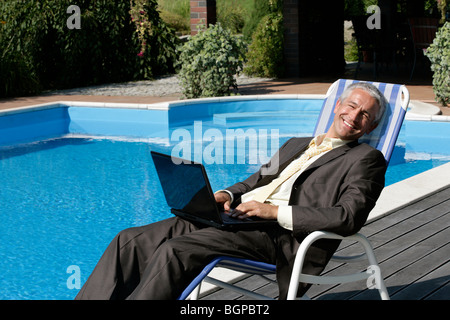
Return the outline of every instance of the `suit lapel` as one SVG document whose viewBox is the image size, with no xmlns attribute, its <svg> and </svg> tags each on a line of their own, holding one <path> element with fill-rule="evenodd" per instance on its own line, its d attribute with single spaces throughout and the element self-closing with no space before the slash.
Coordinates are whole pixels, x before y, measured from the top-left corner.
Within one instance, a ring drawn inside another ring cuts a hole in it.
<svg viewBox="0 0 450 320">
<path fill-rule="evenodd" d="M 298 141 L 295 145 L 291 147 L 286 149 L 280 157 L 280 165 L 278 171 L 274 174 L 265 176 L 255 185 L 253 189 L 265 185 L 269 183 L 274 179 L 295 159 L 307 148 L 311 139 L 302 139 Z M 345 154 L 352 148 L 358 145 L 358 141 L 354 141 L 334 149 L 328 152 L 312 163 L 299 177 L 299 178 L 309 171 L 321 166 L 326 163 L 331 161 Z"/>
<path fill-rule="evenodd" d="M 280 164 L 279 164 L 277 172 L 273 174 L 264 176 L 254 187 L 253 189 L 267 184 L 277 177 L 286 167 L 306 149 L 312 139 L 313 138 L 300 138 L 294 143 L 292 143 L 292 146 L 287 147 L 281 152 L 279 156 L 279 160 Z"/>
<path fill-rule="evenodd" d="M 300 143 L 294 148 L 290 148 L 286 153 L 280 160 L 280 165 L 278 170 L 275 176 L 278 176 L 291 162 L 297 158 L 305 151 L 309 144 L 312 139 L 307 139 L 309 140 L 304 140 Z"/>
<path fill-rule="evenodd" d="M 357 141 L 353 141 L 340 147 L 334 149 L 328 152 L 315 161 L 309 166 L 307 170 L 312 169 L 318 167 L 343 155 L 349 151 L 352 148 L 358 145 L 360 143 Z M 304 140 L 299 144 L 297 148 L 292 148 L 286 155 L 283 159 L 280 165 L 279 169 L 275 175 L 275 177 L 279 175 L 291 162 L 302 154 L 310 143 L 311 139 L 307 139 L 309 140 Z"/>
<path fill-rule="evenodd" d="M 352 148 L 358 144 L 356 141 L 355 141 L 334 149 L 328 152 L 312 163 L 305 171 L 319 167 L 326 163 L 331 161 L 345 154 Z"/>
</svg>

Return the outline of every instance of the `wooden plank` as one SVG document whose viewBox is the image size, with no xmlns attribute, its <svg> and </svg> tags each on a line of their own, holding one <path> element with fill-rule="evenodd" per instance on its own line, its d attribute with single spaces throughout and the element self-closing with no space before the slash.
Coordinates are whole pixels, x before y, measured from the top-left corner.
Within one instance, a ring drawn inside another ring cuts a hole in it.
<svg viewBox="0 0 450 320">
<path fill-rule="evenodd" d="M 437 298 L 442 297 L 442 293 L 445 293 L 445 290 L 440 290 L 445 288 L 450 282 L 450 262 L 447 262 L 420 279 L 416 282 L 410 284 L 406 286 L 402 289 L 393 295 L 392 295 L 391 299 L 396 300 L 412 300 L 433 299 Z M 450 295 L 445 298 L 448 299 Z"/>
<path fill-rule="evenodd" d="M 448 244 L 432 252 L 428 255 L 417 261 L 405 268 L 396 273 L 385 282 L 390 287 L 391 290 L 388 289 L 393 296 L 398 291 L 411 283 L 415 282 L 430 273 L 435 269 L 435 266 L 441 264 L 443 259 L 447 259 L 450 255 L 450 245 Z"/>
<path fill-rule="evenodd" d="M 423 223 L 428 223 L 448 212 L 448 208 L 450 207 L 450 200 L 447 200 L 422 210 L 411 216 L 406 217 L 402 216 L 402 212 L 398 212 L 396 215 L 404 219 L 393 224 L 386 224 L 387 221 L 379 222 L 377 228 L 380 230 L 375 233 L 368 233 L 368 228 L 364 227 L 361 231 L 361 233 L 369 237 L 374 247 L 377 247 L 377 243 L 384 244 L 387 242 L 391 241 L 397 237 L 403 236 L 404 233 L 411 232 L 415 228 L 419 228 Z"/>
<path fill-rule="evenodd" d="M 396 293 L 429 274 L 434 270 L 435 266 L 441 264 L 443 255 L 447 259 L 450 249 L 450 245 L 447 244 L 416 261 L 386 277 L 382 274 L 385 279 L 385 283 L 388 289 L 389 295 L 395 297 Z M 364 281 L 353 283 L 340 285 L 314 298 L 321 300 L 333 300 L 337 299 L 341 300 L 345 299 L 362 300 L 372 300 L 381 299 L 377 290 L 369 290 L 364 282 Z M 430 294 L 433 289 L 429 289 L 430 291 L 426 292 L 426 295 Z M 432 284 L 431 282 L 427 284 Z"/>
<path fill-rule="evenodd" d="M 268 281 L 258 276 L 254 275 L 243 279 L 233 284 L 235 285 L 255 292 L 259 289 L 267 285 Z M 229 290 L 219 289 L 219 290 L 206 296 L 201 299 L 204 300 L 214 300 L 218 299 L 223 300 L 234 300 L 242 298 L 242 294 Z"/>
<path fill-rule="evenodd" d="M 415 260 L 419 259 L 430 252 L 433 248 L 437 248 L 447 241 L 445 236 L 445 232 L 440 232 L 436 233 L 436 229 L 442 225 L 442 220 L 435 220 L 435 224 L 428 224 L 403 237 L 398 238 L 387 246 L 375 249 L 375 253 L 376 257 L 384 256 L 387 258 L 379 263 L 381 269 L 382 275 L 385 279 L 393 274 L 398 270 L 406 266 Z M 333 292 L 344 291 L 349 291 L 347 298 L 349 298 L 355 294 L 354 290 L 360 290 L 366 288 L 363 281 L 361 287 L 361 283 L 353 283 L 334 286 L 332 289 L 321 286 L 322 291 L 327 290 L 328 294 Z M 352 272 L 363 271 L 368 265 L 359 264 L 351 265 L 347 264 L 339 269 L 334 270 L 333 274 L 343 274 Z M 418 239 L 416 242 L 410 242 L 407 246 L 403 246 L 402 241 L 409 242 L 407 236 Z M 442 228 L 443 231 L 450 229 L 448 228 Z M 420 238 L 427 235 L 427 239 Z M 320 292 L 314 292 L 314 294 L 320 294 Z"/>
<path fill-rule="evenodd" d="M 449 300 L 450 298 L 450 282 L 447 282 L 444 286 L 440 288 L 431 295 L 426 298 L 426 300 Z"/>
<path fill-rule="evenodd" d="M 398 253 L 412 245 L 417 243 L 444 228 L 448 227 L 450 224 L 450 217 L 446 216 L 449 212 L 442 212 L 441 209 L 448 210 L 445 204 L 444 207 L 433 212 L 429 211 L 423 211 L 423 217 L 416 217 L 416 218 L 412 220 L 397 224 L 369 237 L 370 242 L 374 248 L 378 262 L 381 262 Z M 338 254 L 353 254 L 363 252 L 357 245 L 353 245 L 339 251 Z M 430 221 L 422 221 L 424 217 Z"/>
<path fill-rule="evenodd" d="M 385 226 L 392 226 L 402 221 L 434 206 L 448 200 L 450 197 L 450 188 L 446 188 L 427 197 L 417 202 L 413 203 L 390 214 L 378 220 L 376 220 L 366 224 L 363 228 L 363 233 L 368 237 L 375 233 L 376 233 L 385 228 Z"/>
<path fill-rule="evenodd" d="M 443 259 L 447 259 L 450 254 L 450 244 L 446 244 L 434 251 L 429 251 L 429 247 L 423 247 L 421 251 L 417 250 L 409 250 L 404 252 L 399 259 L 392 259 L 388 262 L 397 269 L 393 270 L 388 270 L 392 272 L 387 276 L 383 275 L 385 279 L 385 283 L 388 289 L 389 295 L 393 296 L 398 292 L 410 284 L 416 282 L 420 279 L 433 271 L 438 266 L 442 264 Z M 371 294 L 368 289 L 353 297 L 359 299 L 369 299 Z M 411 259 L 404 259 L 408 256 L 412 256 Z M 381 264 L 382 270 L 387 270 Z"/>
<path fill-rule="evenodd" d="M 362 234 L 371 239 L 371 243 L 375 248 L 377 245 L 377 237 L 374 237 L 375 234 L 378 234 L 388 228 L 393 228 L 404 221 L 420 214 L 426 214 L 425 221 L 431 217 L 426 213 L 431 207 L 435 207 L 436 205 L 440 205 L 444 202 L 449 203 L 450 193 L 450 187 L 429 197 L 417 203 L 412 204 L 388 216 L 383 217 L 383 219 L 372 222 L 364 226 L 361 231 Z M 354 245 L 348 242 L 341 245 L 337 252 L 340 254 L 340 250 L 344 250 L 345 248 Z M 390 229 L 390 237 L 394 234 L 399 234 L 399 231 L 394 229 Z M 384 243 L 385 239 L 380 239 L 381 243 Z M 443 204 L 444 208 L 447 205 Z"/>
<path fill-rule="evenodd" d="M 375 254 L 380 265 L 383 277 L 386 277 L 393 273 L 399 267 L 410 262 L 415 255 L 419 259 L 421 254 L 426 254 L 427 251 L 438 243 L 448 242 L 446 238 L 442 239 L 440 235 L 435 240 L 433 236 L 441 230 L 445 230 L 448 224 L 449 215 L 445 215 L 428 223 L 424 224 L 410 232 L 401 235 L 385 245 L 379 247 L 374 250 Z M 362 289 L 360 282 L 347 284 L 328 286 L 323 285 L 319 286 L 313 286 L 308 293 L 313 298 L 325 293 L 329 294 L 340 291 L 349 291 L 347 298 L 349 298 L 355 294 L 354 290 Z M 362 271 L 367 268 L 367 264 L 359 263 L 350 265 L 348 264 L 342 264 L 330 271 L 324 273 L 327 275 L 339 275 Z M 428 240 L 419 247 L 420 243 L 428 236 Z M 352 254 L 348 247 L 345 253 Z M 395 257 L 392 261 L 388 262 L 390 257 Z M 364 288 L 364 282 L 362 284 Z"/>
<path fill-rule="evenodd" d="M 279 296 L 279 289 L 277 284 L 266 280 L 265 279 L 266 283 L 267 284 L 254 291 L 260 294 L 265 295 L 274 299 L 277 299 Z M 270 278 L 275 278 L 274 276 L 270 276 Z"/>
<path fill-rule="evenodd" d="M 429 242 L 428 238 L 449 228 L 449 217 L 448 213 L 440 217 L 427 223 L 424 223 L 418 227 L 402 234 L 398 237 L 374 249 L 377 259 L 379 263 L 396 256 L 406 250 L 412 248 L 412 250 L 423 241 L 427 240 Z M 439 244 L 447 242 L 445 239 L 439 239 L 436 241 L 445 240 Z M 430 246 L 435 245 L 433 242 Z"/>
</svg>

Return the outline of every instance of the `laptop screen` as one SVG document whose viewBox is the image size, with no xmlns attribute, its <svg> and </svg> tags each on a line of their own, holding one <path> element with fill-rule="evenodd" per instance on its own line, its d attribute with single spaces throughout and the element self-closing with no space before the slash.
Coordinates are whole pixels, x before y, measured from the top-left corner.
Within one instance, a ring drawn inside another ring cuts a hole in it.
<svg viewBox="0 0 450 320">
<path fill-rule="evenodd" d="M 217 206 L 214 202 L 212 192 L 208 183 L 205 179 L 203 168 L 200 164 L 194 163 L 187 163 L 175 164 L 172 160 L 170 156 L 152 152 L 153 159 L 167 203 L 173 209 L 195 215 L 210 220 L 216 220 L 217 216 Z"/>
</svg>

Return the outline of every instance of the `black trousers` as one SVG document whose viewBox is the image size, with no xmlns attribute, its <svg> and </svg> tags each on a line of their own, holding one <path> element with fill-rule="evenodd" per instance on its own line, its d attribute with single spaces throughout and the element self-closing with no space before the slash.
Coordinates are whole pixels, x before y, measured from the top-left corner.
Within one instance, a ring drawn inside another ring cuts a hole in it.
<svg viewBox="0 0 450 320">
<path fill-rule="evenodd" d="M 203 227 L 175 217 L 145 226 L 131 228 L 121 231 L 113 240 L 107 248 L 90 276 L 75 299 L 176 299 L 188 285 L 212 259 L 222 255 L 255 260 L 275 264 L 277 247 L 276 232 L 277 227 L 271 230 L 227 231 L 209 227 Z"/>
</svg>

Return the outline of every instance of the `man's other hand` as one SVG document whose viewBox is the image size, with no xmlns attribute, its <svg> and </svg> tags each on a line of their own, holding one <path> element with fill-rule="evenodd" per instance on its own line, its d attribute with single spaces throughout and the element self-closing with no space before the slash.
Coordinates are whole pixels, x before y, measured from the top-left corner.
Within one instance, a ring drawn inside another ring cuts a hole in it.
<svg viewBox="0 0 450 320">
<path fill-rule="evenodd" d="M 270 204 L 257 202 L 258 201 L 251 201 L 239 204 L 233 211 L 230 216 L 240 219 L 245 219 L 251 217 L 258 217 L 264 219 L 272 220 L 276 220 L 278 216 L 278 207 Z"/>
<path fill-rule="evenodd" d="M 225 212 L 229 212 L 231 207 L 231 198 L 229 194 L 225 192 L 218 192 L 214 194 L 214 196 L 216 201 L 221 207 L 222 205 Z"/>
</svg>

